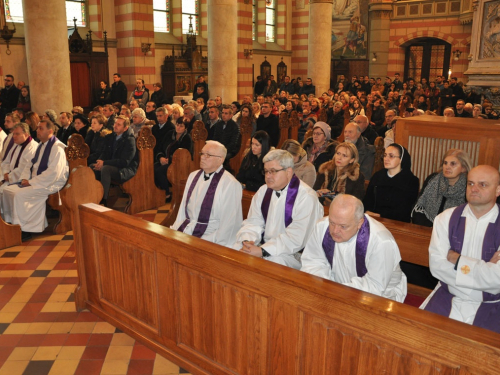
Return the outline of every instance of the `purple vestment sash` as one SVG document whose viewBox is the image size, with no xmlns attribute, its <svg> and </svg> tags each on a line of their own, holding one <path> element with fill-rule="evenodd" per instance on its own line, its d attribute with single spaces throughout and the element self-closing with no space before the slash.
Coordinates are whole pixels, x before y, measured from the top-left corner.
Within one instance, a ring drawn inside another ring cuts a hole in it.
<svg viewBox="0 0 500 375">
<path fill-rule="evenodd" d="M 225 171 L 223 167 L 219 172 L 214 174 L 202 203 L 197 223 L 193 231 L 192 235 L 196 237 L 201 238 L 207 229 L 212 208 L 217 187 Z M 188 224 L 191 222 L 188 214 L 188 204 L 193 191 L 203 171 L 201 169 L 195 176 L 189 188 L 185 204 L 185 216 L 186 218 L 177 231 L 183 232 Z"/>
<path fill-rule="evenodd" d="M 370 227 L 368 219 L 365 217 L 362 225 L 358 232 L 356 242 L 355 256 L 356 260 L 356 271 L 358 277 L 362 277 L 367 273 L 366 262 L 366 256 L 370 235 Z M 329 227 L 327 227 L 322 243 L 322 246 L 330 266 L 333 266 L 333 259 L 335 247 L 336 243 L 331 236 L 329 231 Z"/>
<path fill-rule="evenodd" d="M 26 141 L 21 144 L 21 149 L 16 160 L 16 162 L 14 168 L 14 169 L 18 167 L 20 160 L 22 154 L 27 145 L 32 141 L 32 137 L 30 136 L 29 136 Z M 13 151 L 11 157 L 10 161 L 11 163 L 13 156 L 14 152 Z"/>
<path fill-rule="evenodd" d="M 3 161 L 5 160 L 9 152 L 13 146 L 14 144 L 14 140 L 12 136 L 9 142 L 5 151 L 4 156 L 2 160 Z M 5 147 L 5 142 L 8 140 L 6 139 L 5 138 L 4 145 Z"/>
<path fill-rule="evenodd" d="M 287 227 L 291 224 L 293 220 L 292 215 L 294 204 L 297 197 L 300 184 L 300 179 L 295 175 L 293 175 L 288 187 L 285 206 L 285 227 Z M 265 222 L 267 222 L 267 219 L 270 203 L 274 190 L 268 188 L 261 204 L 261 211 Z M 265 229 L 262 234 L 262 243 L 264 240 Z"/>
<path fill-rule="evenodd" d="M 500 294 L 494 295 L 483 291 L 483 302 L 477 310 L 473 325 L 491 330 L 500 333 Z M 456 207 L 450 219 L 449 226 L 449 234 L 450 248 L 461 255 L 465 232 L 466 218 L 461 216 L 466 204 Z M 441 285 L 426 305 L 425 310 L 433 312 L 448 317 L 451 312 L 453 295 L 450 292 L 447 284 L 440 280 Z M 488 263 L 500 245 L 500 213 L 495 222 L 488 225 L 483 242 L 481 259 Z"/>
<path fill-rule="evenodd" d="M 45 171 L 48 167 L 48 162 L 51 150 L 57 139 L 54 135 L 47 142 L 47 146 L 45 147 L 44 152 L 42 156 L 42 158 L 37 170 L 37 175 L 39 175 Z M 34 164 L 37 162 L 40 152 L 43 143 L 40 143 L 38 148 L 33 159 L 32 160 L 32 164 L 31 171 L 32 171 Z"/>
</svg>

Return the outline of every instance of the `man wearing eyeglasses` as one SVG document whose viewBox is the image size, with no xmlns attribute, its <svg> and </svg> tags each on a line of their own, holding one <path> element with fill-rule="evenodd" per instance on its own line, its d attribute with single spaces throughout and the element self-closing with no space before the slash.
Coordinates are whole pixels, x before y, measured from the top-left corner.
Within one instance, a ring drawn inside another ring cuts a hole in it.
<svg viewBox="0 0 500 375">
<path fill-rule="evenodd" d="M 192 172 L 188 178 L 179 210 L 176 220 L 170 228 L 211 242 L 230 247 L 236 241 L 236 234 L 241 225 L 242 219 L 242 209 L 241 205 L 242 193 L 241 184 L 228 172 L 222 166 L 228 150 L 221 143 L 214 141 L 207 141 L 200 154 L 200 170 Z"/>
<path fill-rule="evenodd" d="M 5 115 L 10 112 L 16 107 L 19 97 L 20 91 L 14 83 L 14 77 L 10 74 L 5 76 L 4 80 L 5 86 L 0 92 L 0 103 L 1 107 L 0 112 L 0 126 L 5 130 L 4 123 Z"/>
<path fill-rule="evenodd" d="M 253 197 L 247 218 L 238 232 L 236 241 L 233 248 L 254 256 L 260 257 L 276 263 L 297 269 L 301 267 L 299 252 L 304 248 L 308 238 L 317 220 L 323 216 L 323 209 L 314 190 L 295 176 L 293 169 L 294 164 L 293 157 L 287 150 L 272 150 L 263 158 L 266 185 L 262 186 Z"/>
</svg>

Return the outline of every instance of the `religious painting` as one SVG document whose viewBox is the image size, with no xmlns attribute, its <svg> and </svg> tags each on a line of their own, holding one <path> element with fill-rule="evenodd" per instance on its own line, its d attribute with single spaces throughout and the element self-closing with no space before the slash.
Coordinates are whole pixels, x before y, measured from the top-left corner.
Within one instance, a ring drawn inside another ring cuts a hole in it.
<svg viewBox="0 0 500 375">
<path fill-rule="evenodd" d="M 485 2 L 484 5 L 482 19 L 481 41 L 480 48 L 479 59 L 500 58 L 500 0 Z"/>
<path fill-rule="evenodd" d="M 187 75 L 185 76 L 177 76 L 176 85 L 176 95 L 185 95 L 189 94 L 192 89 L 191 78 L 191 76 Z"/>
<path fill-rule="evenodd" d="M 368 28 L 368 0 L 333 0 L 333 8 L 332 31 L 331 43 L 332 59 L 338 59 L 342 58 L 351 59 L 366 59 L 368 50 L 368 36 L 367 32 Z"/>
</svg>

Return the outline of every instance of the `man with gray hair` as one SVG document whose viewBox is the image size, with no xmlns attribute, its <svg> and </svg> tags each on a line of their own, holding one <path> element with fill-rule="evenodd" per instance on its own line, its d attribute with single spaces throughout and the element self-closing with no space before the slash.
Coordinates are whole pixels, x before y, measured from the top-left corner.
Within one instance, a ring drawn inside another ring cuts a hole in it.
<svg viewBox="0 0 500 375">
<path fill-rule="evenodd" d="M 364 209 L 362 202 L 352 195 L 340 194 L 334 198 L 330 206 L 329 216 L 324 218 L 316 224 L 302 255 L 302 271 L 364 291 L 400 302 L 404 302 L 407 292 L 407 280 L 399 265 L 401 258 L 397 244 L 391 233 L 378 221 L 363 213 Z"/>
<path fill-rule="evenodd" d="M 192 172 L 189 176 L 186 184 L 182 200 L 176 220 L 170 228 L 218 244 L 229 247 L 235 242 L 237 232 L 241 225 L 242 219 L 242 209 L 241 205 L 242 193 L 241 184 L 228 172 L 222 166 L 228 150 L 221 143 L 214 141 L 207 141 L 200 154 L 200 170 Z"/>
<path fill-rule="evenodd" d="M 365 137 L 372 146 L 378 136 L 378 135 L 373 126 L 369 126 L 369 121 L 367 117 L 363 115 L 359 115 L 355 117 L 354 121 L 359 127 L 361 131 L 361 136 Z"/>
<path fill-rule="evenodd" d="M 30 135 L 30 129 L 28 125 L 24 123 L 18 123 L 13 127 L 12 138 L 14 141 L 14 145 L 6 156 L 1 164 L 0 191 L 0 205 L 1 203 L 3 190 L 6 186 L 19 183 L 21 180 L 21 174 L 26 166 L 26 165 L 30 164 L 35 154 L 38 144 Z"/>
<path fill-rule="evenodd" d="M 184 109 L 183 121 L 186 127 L 187 133 L 190 134 L 196 120 L 195 115 L 195 109 L 191 106 L 186 106 Z"/>
<path fill-rule="evenodd" d="M 369 144 L 369 141 L 361 135 L 361 129 L 358 124 L 352 122 L 345 126 L 344 133 L 344 137 L 345 141 L 355 144 L 357 150 L 358 148 L 360 169 L 366 179 L 370 179 L 372 175 L 375 157 L 375 147 Z"/>
<path fill-rule="evenodd" d="M 323 209 L 314 190 L 296 177 L 293 171 L 294 164 L 293 157 L 287 150 L 272 150 L 263 158 L 266 184 L 261 187 L 253 197 L 247 217 L 237 235 L 236 242 L 233 247 L 250 255 L 264 258 L 273 262 L 297 269 L 301 267 L 298 254 L 304 247 L 316 221 L 323 216 Z"/>
</svg>

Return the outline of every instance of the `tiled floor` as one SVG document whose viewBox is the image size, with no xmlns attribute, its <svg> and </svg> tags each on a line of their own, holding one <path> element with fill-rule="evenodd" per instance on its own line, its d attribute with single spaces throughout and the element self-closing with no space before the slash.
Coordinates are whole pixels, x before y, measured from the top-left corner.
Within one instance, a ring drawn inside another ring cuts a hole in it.
<svg viewBox="0 0 500 375">
<path fill-rule="evenodd" d="M 183 374 L 188 372 L 145 347 L 124 333 L 87 311 L 78 313 L 75 309 L 73 294 L 77 280 L 75 257 L 72 232 L 65 235 L 41 235 L 19 246 L 0 251 L 0 375 L 33 375 L 80 374 L 84 375 L 105 374 Z M 168 211 L 168 205 L 159 210 L 149 211 L 136 215 L 150 221 L 160 222 Z"/>
</svg>

